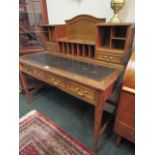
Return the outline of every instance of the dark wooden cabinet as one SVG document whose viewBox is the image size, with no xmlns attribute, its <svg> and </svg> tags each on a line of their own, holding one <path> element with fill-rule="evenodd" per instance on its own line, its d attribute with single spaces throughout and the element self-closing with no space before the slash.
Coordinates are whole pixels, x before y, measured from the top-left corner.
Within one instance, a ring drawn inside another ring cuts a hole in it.
<svg viewBox="0 0 155 155">
<path fill-rule="evenodd" d="M 117 146 L 120 142 L 122 136 L 123 137 L 134 143 L 135 141 L 135 80 L 134 63 L 134 53 L 133 53 L 130 59 L 125 72 L 125 75 L 121 92 L 120 96 L 118 109 L 115 123 L 114 130 L 114 131 L 117 135 Z"/>
<path fill-rule="evenodd" d="M 46 0 L 39 0 L 35 1 L 29 0 L 19 0 L 19 56 L 40 52 L 44 51 L 44 48 L 42 40 L 42 32 L 39 26 L 37 25 L 44 24 L 48 24 L 48 17 L 47 13 Z M 27 75 L 27 79 L 29 79 L 29 90 L 36 90 L 42 86 L 44 84 L 37 80 L 36 80 L 31 77 Z M 20 88 L 21 92 L 25 92 L 22 82 L 20 82 Z M 20 79 L 21 81 L 21 77 L 20 75 Z"/>
</svg>

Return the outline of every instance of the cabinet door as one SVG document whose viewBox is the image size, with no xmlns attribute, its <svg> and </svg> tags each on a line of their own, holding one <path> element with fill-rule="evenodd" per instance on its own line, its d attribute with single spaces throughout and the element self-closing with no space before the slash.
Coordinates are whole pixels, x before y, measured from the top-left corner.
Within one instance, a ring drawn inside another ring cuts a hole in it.
<svg viewBox="0 0 155 155">
<path fill-rule="evenodd" d="M 22 50 L 29 49 L 34 50 L 43 48 L 42 37 L 42 33 L 38 25 L 42 24 L 46 22 L 46 24 L 48 19 L 45 19 L 45 12 L 47 12 L 45 5 L 46 4 L 46 0 L 38 0 L 34 1 L 30 0 L 19 0 L 19 43 L 20 51 Z"/>
</svg>

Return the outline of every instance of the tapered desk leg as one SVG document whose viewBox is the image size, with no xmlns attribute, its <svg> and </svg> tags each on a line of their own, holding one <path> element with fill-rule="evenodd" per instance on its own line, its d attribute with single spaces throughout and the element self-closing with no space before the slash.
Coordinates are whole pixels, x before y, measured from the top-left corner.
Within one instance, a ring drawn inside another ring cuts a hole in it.
<svg viewBox="0 0 155 155">
<path fill-rule="evenodd" d="M 103 113 L 105 104 L 107 99 L 108 99 L 113 90 L 114 86 L 114 83 L 113 83 L 102 92 L 98 92 L 96 95 L 96 102 L 97 100 L 95 107 L 94 118 L 95 116 L 94 123 L 94 151 L 97 153 L 99 139 L 101 135 L 105 130 L 107 126 L 107 123 L 109 122 L 104 123 L 103 127 L 102 125 Z"/>
<path fill-rule="evenodd" d="M 95 116 L 94 123 L 94 152 L 98 153 L 97 152 L 99 139 L 100 137 L 100 133 L 102 122 L 103 111 L 104 103 L 104 97 L 103 95 L 99 97 L 98 102 L 95 107 L 95 110 L 94 115 L 95 113 L 94 118 Z"/>
<path fill-rule="evenodd" d="M 122 137 L 118 135 L 117 134 L 116 142 L 116 146 L 118 146 L 120 144 Z"/>
<path fill-rule="evenodd" d="M 32 97 L 28 89 L 28 82 L 24 73 L 20 71 L 20 76 L 23 87 L 24 88 L 27 99 L 28 104 L 32 104 Z"/>
</svg>

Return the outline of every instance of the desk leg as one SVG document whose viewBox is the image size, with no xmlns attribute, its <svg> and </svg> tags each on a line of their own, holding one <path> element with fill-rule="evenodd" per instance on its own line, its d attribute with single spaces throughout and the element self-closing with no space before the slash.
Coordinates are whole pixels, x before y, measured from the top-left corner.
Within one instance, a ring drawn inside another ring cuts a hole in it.
<svg viewBox="0 0 155 155">
<path fill-rule="evenodd" d="M 100 133 L 102 122 L 103 111 L 104 103 L 104 94 L 100 96 L 98 102 L 99 103 L 96 103 L 94 115 L 95 119 L 94 117 L 94 152 L 98 153 L 97 152 L 99 139 L 100 137 Z"/>
<path fill-rule="evenodd" d="M 122 137 L 118 135 L 117 134 L 116 142 L 116 146 L 118 146 L 120 144 Z"/>
<path fill-rule="evenodd" d="M 102 124 L 103 114 L 105 104 L 107 99 L 108 99 L 113 90 L 114 83 L 113 83 L 108 87 L 106 88 L 104 92 L 97 93 L 96 98 L 97 102 L 95 106 L 95 110 L 94 115 L 95 119 L 94 120 L 94 151 L 97 152 L 99 139 L 102 133 L 104 132 L 107 125 L 107 123 L 104 124 L 102 128 Z"/>
<path fill-rule="evenodd" d="M 27 99 L 28 104 L 32 104 L 32 98 L 30 93 L 28 89 L 28 82 L 24 73 L 20 71 L 20 76 L 23 87 L 24 88 Z"/>
<path fill-rule="evenodd" d="M 19 73 L 19 80 L 20 88 L 19 88 L 21 93 L 24 93 L 24 89 L 21 78 L 21 75 Z"/>
</svg>

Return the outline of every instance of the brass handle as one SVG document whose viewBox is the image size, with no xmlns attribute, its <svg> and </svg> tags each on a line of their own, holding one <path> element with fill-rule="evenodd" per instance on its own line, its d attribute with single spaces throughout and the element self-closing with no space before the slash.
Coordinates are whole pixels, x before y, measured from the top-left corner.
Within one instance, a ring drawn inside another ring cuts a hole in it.
<svg viewBox="0 0 155 155">
<path fill-rule="evenodd" d="M 76 88 L 75 91 L 79 96 L 83 96 L 88 93 L 87 92 L 86 90 L 82 92 L 78 89 L 80 88 Z"/>
<path fill-rule="evenodd" d="M 34 74 L 38 75 L 36 76 L 41 76 L 43 74 L 41 72 L 35 69 L 34 68 L 31 72 Z"/>
<path fill-rule="evenodd" d="M 60 83 L 60 81 L 56 81 L 55 80 L 54 85 L 59 85 Z"/>
<path fill-rule="evenodd" d="M 108 56 L 104 56 L 104 60 L 109 61 Z"/>
<path fill-rule="evenodd" d="M 58 85 L 62 82 L 54 78 L 52 80 L 54 85 Z"/>
</svg>

